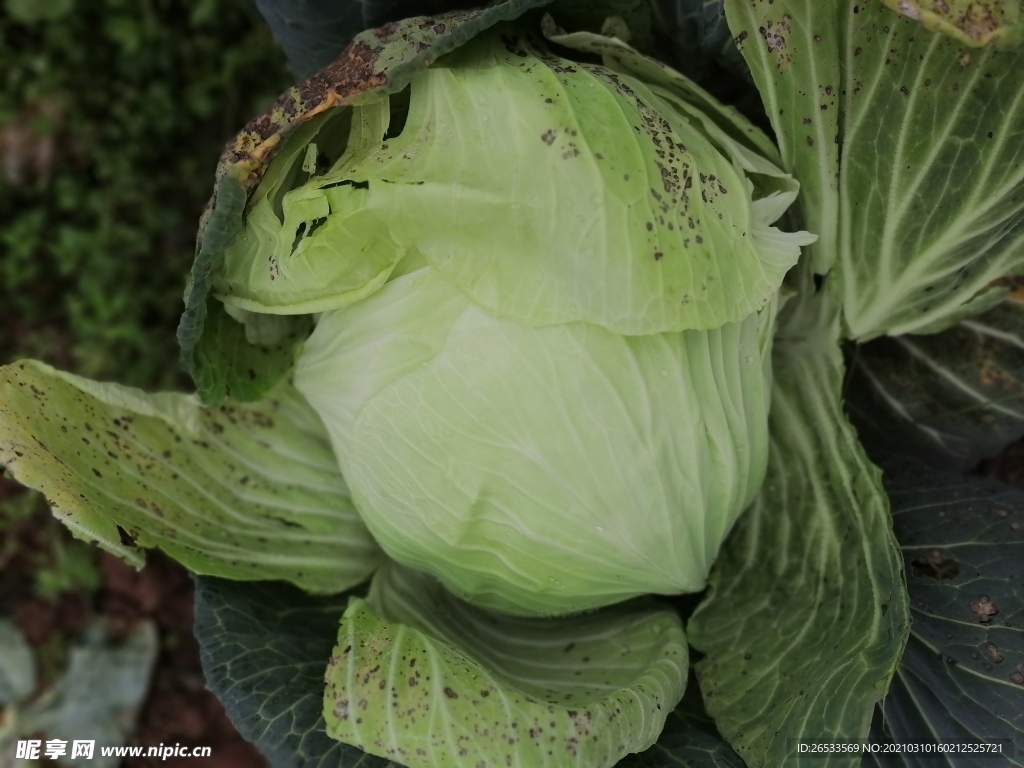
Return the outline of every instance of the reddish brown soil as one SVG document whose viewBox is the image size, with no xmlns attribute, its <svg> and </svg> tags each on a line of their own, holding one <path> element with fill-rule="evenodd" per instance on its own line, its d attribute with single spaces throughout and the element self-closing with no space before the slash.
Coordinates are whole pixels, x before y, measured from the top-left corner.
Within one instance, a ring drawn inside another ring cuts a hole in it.
<svg viewBox="0 0 1024 768">
<path fill-rule="evenodd" d="M 42 509 L 39 514 L 18 521 L 0 540 L 15 538 L 14 555 L 0 566 L 0 615 L 10 615 L 40 656 L 42 687 L 51 683 L 64 664 L 67 648 L 97 614 L 111 619 L 113 633 L 127 632 L 136 622 L 148 618 L 157 624 L 161 644 L 149 693 L 130 744 L 147 747 L 161 745 L 211 746 L 210 758 L 126 758 L 122 768 L 266 768 L 267 763 L 257 750 L 239 736 L 214 695 L 206 689 L 201 669 L 198 646 L 192 634 L 193 610 L 193 583 L 187 571 L 158 552 L 148 552 L 148 565 L 140 572 L 113 556 L 97 552 L 103 585 L 98 595 L 68 591 L 55 600 L 44 600 L 33 593 L 33 572 L 40 564 L 37 554 L 48 550 L 47 538 L 56 531 Z M 18 492 L 10 481 L 0 478 L 0 505 Z"/>
</svg>

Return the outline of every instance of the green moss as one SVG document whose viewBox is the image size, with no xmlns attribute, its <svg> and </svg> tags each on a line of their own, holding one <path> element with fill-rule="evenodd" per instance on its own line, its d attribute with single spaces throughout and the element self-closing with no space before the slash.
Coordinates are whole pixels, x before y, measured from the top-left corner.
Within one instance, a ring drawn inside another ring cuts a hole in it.
<svg viewBox="0 0 1024 768">
<path fill-rule="evenodd" d="M 249 0 L 201 0 L 183 4 L 166 0 L 102 0 L 57 4 L 55 12 L 27 17 L 9 0 L 0 19 L 0 221 L 0 324 L 7 331 L 0 340 L 0 363 L 31 355 L 87 375 L 148 387 L 189 386 L 180 371 L 174 334 L 199 215 L 210 193 L 216 161 L 223 144 L 289 84 L 283 58 Z"/>
</svg>

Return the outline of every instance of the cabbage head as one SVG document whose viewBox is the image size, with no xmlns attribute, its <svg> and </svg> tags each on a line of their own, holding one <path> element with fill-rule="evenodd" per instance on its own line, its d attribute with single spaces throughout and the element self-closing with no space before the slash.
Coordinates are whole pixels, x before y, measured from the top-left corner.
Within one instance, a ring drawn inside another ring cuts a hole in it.
<svg viewBox="0 0 1024 768">
<path fill-rule="evenodd" d="M 464 600 L 512 614 L 565 615 L 645 594 L 700 591 L 724 538 L 763 480 L 767 459 L 771 337 L 781 281 L 811 237 L 772 227 L 796 197 L 796 183 L 778 168 L 770 143 L 759 131 L 681 76 L 642 57 L 612 37 L 551 34 L 560 46 L 506 30 L 482 36 L 415 76 L 408 90 L 375 103 L 326 113 L 294 134 L 249 202 L 245 229 L 226 254 L 214 291 L 232 315 L 249 323 L 266 315 L 316 314 L 316 325 L 298 357 L 293 382 L 324 421 L 356 506 L 373 535 L 394 561 L 431 573 Z"/>
</svg>

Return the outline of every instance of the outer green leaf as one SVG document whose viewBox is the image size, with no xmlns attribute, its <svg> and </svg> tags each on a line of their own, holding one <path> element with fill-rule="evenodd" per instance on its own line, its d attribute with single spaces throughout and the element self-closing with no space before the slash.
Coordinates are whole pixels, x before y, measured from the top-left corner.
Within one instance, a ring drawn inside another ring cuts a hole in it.
<svg viewBox="0 0 1024 768">
<path fill-rule="evenodd" d="M 180 319 L 176 334 L 182 350 L 182 360 L 199 384 L 199 394 L 208 404 L 220 405 L 224 394 L 224 386 L 207 391 L 211 381 L 227 376 L 219 372 L 207 373 L 201 368 L 220 361 L 209 359 L 210 351 L 203 354 L 196 349 L 203 333 L 208 314 L 207 301 L 210 290 L 210 276 L 220 269 L 224 251 L 234 240 L 242 224 L 242 217 L 247 192 L 237 177 L 225 176 L 218 179 L 213 197 L 201 223 L 202 230 L 196 256 L 188 278 L 185 294 L 185 311 Z M 230 363 L 225 361 L 225 367 L 230 368 Z"/>
<path fill-rule="evenodd" d="M 344 597 L 316 598 L 285 584 L 236 582 L 201 576 L 197 581 L 195 633 L 200 643 L 205 676 L 212 690 L 224 703 L 227 713 L 244 737 L 256 744 L 276 768 L 379 768 L 395 764 L 359 751 L 326 736 L 323 714 L 324 660 L 330 656 L 335 643 L 338 619 L 348 602 Z M 704 714 L 697 685 L 691 675 L 684 700 L 669 717 L 657 744 L 641 754 L 628 756 L 618 764 L 619 768 L 743 768 L 743 764 L 719 738 L 716 743 L 713 723 Z"/>
<path fill-rule="evenodd" d="M 977 318 L 966 320 L 939 334 L 880 339 L 858 347 L 852 354 L 852 374 L 847 389 L 847 401 L 856 424 L 867 443 L 891 450 L 898 444 L 909 453 L 942 466 L 964 471 L 973 468 L 981 459 L 995 455 L 1008 444 L 1024 434 L 1024 301 L 1010 299 Z"/>
<path fill-rule="evenodd" d="M 889 7 L 911 18 L 919 21 L 926 27 L 952 36 L 960 42 L 973 46 L 1018 44 L 1024 32 L 1024 4 L 1017 0 L 883 0 Z"/>
<path fill-rule="evenodd" d="M 775 382 L 770 422 L 772 440 L 767 478 L 754 505 L 739 522 L 712 571 L 710 593 L 690 621 L 688 630 L 694 647 L 707 655 L 696 666 L 707 708 L 724 736 L 751 766 L 802 765 L 805 761 L 791 752 L 791 739 L 865 738 L 875 704 L 882 696 L 905 643 L 909 617 L 901 566 L 878 470 L 867 460 L 840 406 L 842 363 L 838 345 L 838 317 L 818 296 L 791 299 L 783 310 L 774 355 Z M 812 761 L 815 766 L 854 765 L 860 758 L 835 756 Z"/>
<path fill-rule="evenodd" d="M 827 273 L 837 258 L 839 235 L 839 156 L 837 99 L 841 86 L 839 53 L 842 49 L 838 9 L 845 6 L 850 0 L 777 0 L 773 3 L 759 3 L 754 0 L 725 0 L 726 15 L 735 40 L 749 66 L 775 133 L 785 168 L 801 182 L 802 225 L 819 237 L 808 249 L 809 267 L 819 274 Z"/>
<path fill-rule="evenodd" d="M 324 419 L 362 515 L 386 551 L 398 561 L 433 573 L 455 592 L 479 604 L 520 615 L 565 613 L 589 609 L 651 592 L 667 594 L 700 590 L 725 534 L 759 488 L 767 453 L 768 353 L 765 342 L 772 318 L 756 316 L 713 330 L 625 338 L 584 322 L 534 329 L 489 315 L 426 267 L 391 282 L 367 300 L 323 316 L 296 368 L 296 384 Z"/>
<path fill-rule="evenodd" d="M 677 108 L 698 124 L 722 153 L 739 161 L 746 171 L 774 178 L 777 188 L 795 196 L 800 184 L 780 168 L 781 160 L 778 149 L 769 137 L 733 106 L 723 104 L 694 81 L 654 58 L 645 55 L 618 37 L 621 31 L 613 18 L 605 24 L 600 35 L 587 32 L 566 33 L 556 28 L 550 16 L 546 16 L 543 25 L 544 34 L 549 40 L 578 51 L 600 55 L 606 67 L 635 76 L 654 87 Z"/>
<path fill-rule="evenodd" d="M 360 34 L 331 65 L 281 96 L 273 108 L 244 128 L 221 157 L 214 196 L 201 222 L 197 254 L 185 296 L 185 309 L 177 331 L 186 367 L 200 381 L 218 380 L 224 375 L 218 371 L 206 372 L 201 369 L 231 364 L 209 355 L 197 355 L 195 351 L 204 329 L 211 283 L 222 268 L 224 252 L 233 243 L 241 228 L 247 196 L 267 170 L 271 161 L 288 142 L 283 141 L 312 121 L 316 128 L 323 114 L 336 107 L 377 102 L 406 87 L 415 73 L 498 22 L 511 19 L 550 0 L 508 0 L 483 10 L 462 12 L 435 18 L 419 17 Z M 207 404 L 219 405 L 215 392 L 199 391 Z M 297 173 L 301 165 L 287 164 L 288 174 Z M 282 191 L 290 189 L 286 173 Z"/>
<path fill-rule="evenodd" d="M 778 0 L 773 3 L 727 0 L 727 13 L 778 136 L 786 166 L 803 183 L 805 226 L 821 235 L 812 261 L 819 274 L 837 264 L 839 273 L 830 285 L 841 296 L 845 335 L 862 340 L 884 334 L 931 333 L 993 306 L 1004 294 L 991 284 L 1004 276 L 1024 271 L 1024 116 L 1024 51 L 975 50 L 925 29 L 874 0 L 839 0 L 825 4 L 808 0 Z"/>
<path fill-rule="evenodd" d="M 686 680 L 687 648 L 677 614 L 634 603 L 565 619 L 520 619 L 487 613 L 460 602 L 424 575 L 389 566 L 377 573 L 367 600 L 354 598 L 345 612 L 328 672 L 324 705 L 330 735 L 413 768 L 439 768 L 485 764 L 551 767 L 570 764 L 607 768 L 625 755 L 653 744 L 668 714 L 682 696 Z"/>
<path fill-rule="evenodd" d="M 258 746 L 275 768 L 384 768 L 395 765 L 328 737 L 323 712 L 324 670 L 336 640 L 338 621 L 349 599 L 345 596 L 315 597 L 284 583 L 243 583 L 202 576 L 197 580 L 195 633 L 200 644 L 204 674 L 212 691 L 218 696 L 235 726 L 244 737 Z"/>
<path fill-rule="evenodd" d="M 1024 560 L 1024 493 L 996 482 L 937 473 L 912 460 L 886 456 L 881 460 L 892 505 L 894 528 L 905 558 L 913 621 L 910 641 L 876 723 L 872 737 L 900 742 L 918 740 L 925 736 L 950 743 L 992 742 L 1000 738 L 1024 742 L 1024 585 L 1019 581 Z M 981 755 L 908 756 L 903 763 L 908 766 L 1024 765 L 1024 756 L 1020 755 L 982 759 Z"/>
<path fill-rule="evenodd" d="M 915 22 L 867 4 L 862 14 L 848 14 L 845 20 L 845 67 L 851 72 L 845 84 L 841 207 L 843 220 L 840 288 L 846 325 L 852 338 L 933 331 L 997 302 L 1001 291 L 988 289 L 991 282 L 1024 269 L 1024 77 L 1024 51 L 966 50 L 947 37 L 922 31 Z"/>
<path fill-rule="evenodd" d="M 75 533 L 141 566 L 141 547 L 157 546 L 194 571 L 240 579 L 284 578 L 314 592 L 336 592 L 360 582 L 380 563 L 381 554 L 355 511 L 318 417 L 290 387 L 253 407 L 227 405 L 215 411 L 205 409 L 192 397 L 168 393 L 150 395 L 120 385 L 95 383 L 28 360 L 0 369 L 0 460 L 16 480 L 45 493 L 56 515 Z"/>
</svg>

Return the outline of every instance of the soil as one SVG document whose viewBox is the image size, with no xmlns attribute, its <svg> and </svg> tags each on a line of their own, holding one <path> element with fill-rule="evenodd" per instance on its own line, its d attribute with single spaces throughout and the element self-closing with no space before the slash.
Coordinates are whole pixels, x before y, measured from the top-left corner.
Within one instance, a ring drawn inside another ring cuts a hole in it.
<svg viewBox="0 0 1024 768">
<path fill-rule="evenodd" d="M 162 744 L 212 747 L 210 758 L 125 758 L 122 768 L 269 768 L 261 754 L 237 733 L 216 697 L 207 690 L 201 668 L 198 645 L 192 634 L 193 612 L 193 583 L 189 572 L 157 551 L 147 553 L 147 566 L 139 572 L 112 555 L 96 552 L 103 585 L 97 594 L 67 591 L 54 600 L 42 599 L 33 593 L 33 570 L 39 566 L 32 553 L 45 552 L 54 529 L 45 509 L 17 521 L 3 538 L 14 537 L 13 557 L 0 564 L 0 615 L 9 615 L 37 651 L 40 663 L 40 688 L 50 684 L 63 667 L 68 646 L 98 614 L 108 618 L 113 633 L 127 633 L 137 621 L 149 619 L 156 623 L 161 640 L 148 696 L 129 744 L 147 747 Z M 12 481 L 0 478 L 0 504 L 18 494 Z"/>
</svg>

